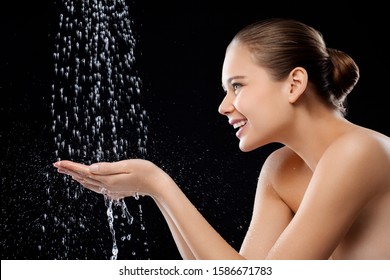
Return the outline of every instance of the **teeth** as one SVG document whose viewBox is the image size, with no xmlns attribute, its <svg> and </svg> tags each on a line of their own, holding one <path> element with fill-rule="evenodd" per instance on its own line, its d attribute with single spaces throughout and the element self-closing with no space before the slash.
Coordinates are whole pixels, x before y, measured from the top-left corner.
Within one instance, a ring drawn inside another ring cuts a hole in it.
<svg viewBox="0 0 390 280">
<path fill-rule="evenodd" d="M 236 122 L 238 123 L 233 124 L 233 128 L 238 128 L 246 124 L 246 121 L 239 121 L 241 122 Z"/>
</svg>

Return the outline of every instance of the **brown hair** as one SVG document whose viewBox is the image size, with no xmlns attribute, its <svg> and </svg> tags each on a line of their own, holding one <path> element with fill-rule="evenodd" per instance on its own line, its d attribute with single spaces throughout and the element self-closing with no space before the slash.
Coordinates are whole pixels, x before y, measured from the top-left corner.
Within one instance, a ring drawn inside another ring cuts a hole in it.
<svg viewBox="0 0 390 280">
<path fill-rule="evenodd" d="M 305 68 L 308 74 L 309 80 L 316 88 L 318 93 L 325 102 L 337 109 L 344 114 L 346 113 L 345 102 L 346 97 L 352 90 L 356 84 L 359 78 L 359 68 L 351 57 L 345 53 L 335 49 L 327 48 L 321 33 L 315 29 L 303 23 L 293 19 L 273 18 L 254 23 L 245 27 L 237 33 L 232 42 L 244 44 L 251 52 L 256 63 L 268 69 L 273 77 L 278 81 L 288 76 L 291 70 L 298 66 Z"/>
</svg>

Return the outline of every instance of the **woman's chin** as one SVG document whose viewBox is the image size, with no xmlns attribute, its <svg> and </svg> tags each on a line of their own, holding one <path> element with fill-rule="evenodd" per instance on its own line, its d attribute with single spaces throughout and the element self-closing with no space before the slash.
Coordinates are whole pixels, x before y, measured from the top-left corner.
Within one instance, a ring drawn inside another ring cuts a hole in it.
<svg viewBox="0 0 390 280">
<path fill-rule="evenodd" d="M 246 144 L 244 140 L 243 142 L 242 139 L 239 144 L 239 149 L 243 152 L 249 152 L 255 149 L 255 147 L 252 147 Z"/>
<path fill-rule="evenodd" d="M 257 149 L 262 146 L 266 145 L 266 144 L 270 142 L 259 141 L 253 142 L 245 141 L 249 139 L 241 138 L 239 144 L 239 149 L 243 152 L 250 152 Z"/>
</svg>

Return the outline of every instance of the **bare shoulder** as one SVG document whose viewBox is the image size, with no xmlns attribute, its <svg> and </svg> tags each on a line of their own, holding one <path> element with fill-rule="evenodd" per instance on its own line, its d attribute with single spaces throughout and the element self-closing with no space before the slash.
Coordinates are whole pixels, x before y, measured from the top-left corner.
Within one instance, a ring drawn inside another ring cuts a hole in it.
<svg viewBox="0 0 390 280">
<path fill-rule="evenodd" d="M 264 163 L 263 168 L 267 170 L 267 172 L 271 177 L 276 176 L 282 171 L 286 171 L 294 169 L 301 167 L 304 162 L 294 151 L 287 147 L 284 146 L 272 152 Z"/>
<path fill-rule="evenodd" d="M 313 174 L 312 172 L 305 162 L 292 150 L 288 147 L 285 146 L 274 151 L 267 159 L 262 168 L 261 174 L 259 182 L 260 184 L 267 180 L 269 184 L 282 200 L 287 204 L 290 209 L 294 212 L 298 209 L 300 202 Z"/>
<path fill-rule="evenodd" d="M 358 127 L 344 134 L 333 142 L 325 152 L 317 166 L 324 168 L 329 172 L 342 170 L 345 176 L 352 176 L 357 181 L 363 178 L 373 186 L 376 183 L 381 184 L 388 189 L 390 188 L 390 138 L 384 135 L 369 129 Z"/>
<path fill-rule="evenodd" d="M 337 198 L 342 201 L 341 205 L 344 212 L 359 213 L 342 241 L 334 252 L 333 257 L 337 259 L 389 259 L 389 249 L 388 234 L 390 227 L 388 221 L 390 210 L 390 141 L 389 137 L 368 129 L 359 128 L 344 135 L 335 141 L 324 154 L 319 172 L 323 175 L 321 181 L 325 181 L 331 193 L 337 193 L 337 197 L 331 200 L 337 206 Z"/>
<path fill-rule="evenodd" d="M 335 141 L 330 147 L 329 151 L 344 150 L 347 152 L 353 152 L 354 154 L 361 155 L 367 153 L 374 153 L 376 156 L 381 155 L 387 159 L 390 155 L 390 138 L 385 135 L 375 131 L 361 127 L 357 127 L 345 133 Z"/>
</svg>

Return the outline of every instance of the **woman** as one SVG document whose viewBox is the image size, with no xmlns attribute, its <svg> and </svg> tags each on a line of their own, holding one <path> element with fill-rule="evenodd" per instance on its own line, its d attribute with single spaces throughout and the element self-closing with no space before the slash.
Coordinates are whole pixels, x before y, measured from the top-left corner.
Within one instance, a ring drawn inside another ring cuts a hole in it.
<svg viewBox="0 0 390 280">
<path fill-rule="evenodd" d="M 390 243 L 388 237 L 390 229 L 390 138 L 375 131 L 355 125 L 345 119 L 344 101 L 359 79 L 359 70 L 353 59 L 343 52 L 327 48 L 320 33 L 307 25 L 291 19 L 270 19 L 247 26 L 237 34 L 227 48 L 222 73 L 222 84 L 226 94 L 219 108 L 219 112 L 227 117 L 230 125 L 237 130 L 240 150 L 247 152 L 273 142 L 283 143 L 283 147 L 273 152 L 265 162 L 260 173 L 250 227 L 238 253 L 216 232 L 191 203 L 172 179 L 165 172 L 150 161 L 134 159 L 110 163 L 97 163 L 89 166 L 69 161 L 61 161 L 54 164 L 60 173 L 68 174 L 85 187 L 99 193 L 105 190 L 114 198 L 132 195 L 136 192 L 152 197 L 165 217 L 182 257 L 188 259 L 390 259 Z"/>
</svg>

